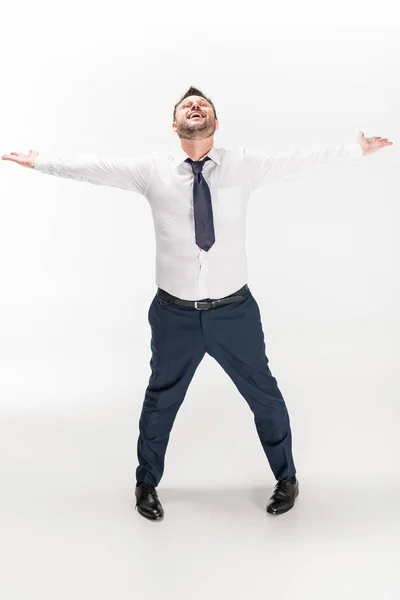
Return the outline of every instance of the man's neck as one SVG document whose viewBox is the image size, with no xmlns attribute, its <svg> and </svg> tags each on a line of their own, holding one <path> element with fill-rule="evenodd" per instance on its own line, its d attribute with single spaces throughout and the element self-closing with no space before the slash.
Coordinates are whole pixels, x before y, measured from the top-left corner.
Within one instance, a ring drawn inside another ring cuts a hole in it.
<svg viewBox="0 0 400 600">
<path fill-rule="evenodd" d="M 181 144 L 182 148 L 187 155 L 195 161 L 201 160 L 202 158 L 206 156 L 213 146 L 213 138 L 208 138 L 204 140 L 190 140 L 182 139 Z"/>
</svg>

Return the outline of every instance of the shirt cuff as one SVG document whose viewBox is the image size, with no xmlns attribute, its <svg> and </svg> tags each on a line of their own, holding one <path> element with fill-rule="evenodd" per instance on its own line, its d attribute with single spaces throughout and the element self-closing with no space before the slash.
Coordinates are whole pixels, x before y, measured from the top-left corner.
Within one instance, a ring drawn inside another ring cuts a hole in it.
<svg viewBox="0 0 400 600">
<path fill-rule="evenodd" d="M 348 155 L 350 159 L 354 160 L 364 155 L 362 147 L 359 143 L 350 143 L 345 145 L 348 152 Z"/>
<path fill-rule="evenodd" d="M 43 155 L 38 155 L 34 160 L 33 164 L 33 168 L 39 171 L 45 171 L 49 163 L 49 159 L 47 158 Z"/>
</svg>

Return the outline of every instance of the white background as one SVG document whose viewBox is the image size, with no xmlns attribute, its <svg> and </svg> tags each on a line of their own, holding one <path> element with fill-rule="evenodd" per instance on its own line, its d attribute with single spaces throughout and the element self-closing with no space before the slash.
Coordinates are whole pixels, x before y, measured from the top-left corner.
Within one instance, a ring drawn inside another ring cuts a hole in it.
<svg viewBox="0 0 400 600">
<path fill-rule="evenodd" d="M 243 145 L 268 152 L 301 146 L 355 142 L 359 131 L 387 138 L 394 144 L 371 155 L 256 191 L 249 200 L 247 249 L 250 287 L 260 307 L 270 365 L 289 408 L 300 495 L 293 510 L 279 517 L 266 517 L 265 506 L 275 481 L 262 450 L 248 405 L 216 362 L 206 354 L 196 373 L 171 433 L 159 495 L 167 515 L 161 524 L 150 523 L 135 513 L 133 501 L 139 416 L 150 372 L 150 330 L 146 313 L 156 290 L 154 278 L 155 242 L 150 208 L 143 195 L 44 175 L 6 161 L 0 162 L 0 417 L 2 540 L 2 596 L 8 600 L 131 597 L 194 599 L 250 595 L 325 600 L 356 597 L 398 600 L 400 588 L 393 575 L 400 562 L 394 544 L 400 533 L 399 487 L 399 250 L 400 44 L 393 3 L 281 3 L 221 4 L 199 3 L 49 2 L 23 0 L 7 4 L 0 27 L 1 72 L 0 153 L 37 151 L 57 156 L 74 152 L 124 156 L 181 145 L 172 128 L 172 107 L 191 84 L 199 88 L 214 101 L 220 126 L 213 141 L 217 147 Z"/>
</svg>

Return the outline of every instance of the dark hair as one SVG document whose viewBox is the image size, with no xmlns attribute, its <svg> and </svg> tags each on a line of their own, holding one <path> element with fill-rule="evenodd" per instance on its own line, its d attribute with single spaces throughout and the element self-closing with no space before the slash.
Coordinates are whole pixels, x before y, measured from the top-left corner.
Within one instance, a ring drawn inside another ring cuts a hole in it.
<svg viewBox="0 0 400 600">
<path fill-rule="evenodd" d="M 187 90 L 187 91 L 179 100 L 175 105 L 174 107 L 173 116 L 173 121 L 175 121 L 176 117 L 176 109 L 179 104 L 187 97 L 194 95 L 202 97 L 206 99 L 211 105 L 213 109 L 214 113 L 215 119 L 217 119 L 217 116 L 215 108 L 213 103 L 210 98 L 206 97 L 200 90 L 192 86 Z"/>
</svg>

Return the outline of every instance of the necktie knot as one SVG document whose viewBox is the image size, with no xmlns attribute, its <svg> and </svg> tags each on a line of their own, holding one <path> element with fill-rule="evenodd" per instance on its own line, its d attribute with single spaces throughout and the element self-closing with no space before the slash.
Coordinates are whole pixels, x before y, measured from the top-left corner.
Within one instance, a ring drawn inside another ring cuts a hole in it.
<svg viewBox="0 0 400 600">
<path fill-rule="evenodd" d="M 208 156 L 203 159 L 198 161 L 194 161 L 190 158 L 185 159 L 185 162 L 187 162 L 191 165 L 193 172 L 195 175 L 201 173 L 205 162 L 211 158 Z"/>
</svg>

